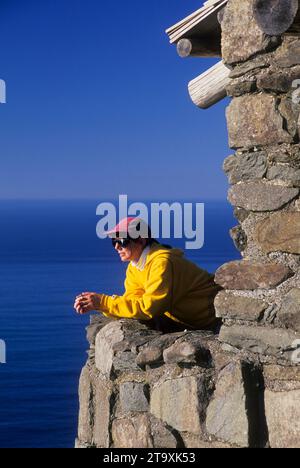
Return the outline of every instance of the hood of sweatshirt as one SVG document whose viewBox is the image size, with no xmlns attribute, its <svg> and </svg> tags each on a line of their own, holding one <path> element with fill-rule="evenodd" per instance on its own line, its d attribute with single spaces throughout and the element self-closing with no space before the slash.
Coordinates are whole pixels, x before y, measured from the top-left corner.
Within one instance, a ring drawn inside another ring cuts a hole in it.
<svg viewBox="0 0 300 468">
<path fill-rule="evenodd" d="M 168 258 L 170 259 L 176 257 L 183 257 L 184 253 L 181 249 L 173 248 L 168 248 L 158 243 L 154 243 L 154 244 L 145 248 L 138 262 L 131 262 L 132 266 L 140 271 L 143 271 L 147 264 L 153 261 L 156 257 Z"/>
<path fill-rule="evenodd" d="M 181 257 L 185 256 L 183 250 L 176 248 L 167 248 L 160 244 L 153 244 L 148 252 L 146 260 L 145 265 L 150 262 L 157 257 L 161 256 L 172 259 L 174 257 Z"/>
</svg>

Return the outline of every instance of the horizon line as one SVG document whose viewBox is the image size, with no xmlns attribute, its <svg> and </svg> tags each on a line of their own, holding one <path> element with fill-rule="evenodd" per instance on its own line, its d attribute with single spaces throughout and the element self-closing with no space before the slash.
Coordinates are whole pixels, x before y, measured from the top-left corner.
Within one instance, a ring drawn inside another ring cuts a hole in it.
<svg viewBox="0 0 300 468">
<path fill-rule="evenodd" d="M 74 202 L 78 201 L 85 202 L 95 202 L 99 203 L 106 202 L 114 202 L 119 200 L 119 198 L 111 197 L 94 198 L 67 198 L 61 197 L 63 198 L 0 198 L 0 202 L 62 202 L 60 201 L 69 202 Z M 139 201 L 146 202 L 152 202 L 156 203 L 171 202 L 175 203 L 179 201 L 181 202 L 190 201 L 201 203 L 209 201 L 213 201 L 228 202 L 227 197 L 221 198 L 211 198 L 209 197 L 201 199 L 197 197 L 182 197 L 177 199 L 173 198 L 164 197 L 158 198 L 146 198 L 140 197 L 140 200 L 137 200 L 136 197 L 128 197 L 128 202 L 135 202 Z"/>
</svg>

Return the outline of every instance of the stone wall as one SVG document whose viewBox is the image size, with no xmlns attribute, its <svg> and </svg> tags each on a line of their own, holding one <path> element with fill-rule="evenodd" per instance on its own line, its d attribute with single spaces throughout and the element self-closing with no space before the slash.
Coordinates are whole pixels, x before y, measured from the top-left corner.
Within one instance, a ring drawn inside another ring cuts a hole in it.
<svg viewBox="0 0 300 468">
<path fill-rule="evenodd" d="M 225 160 L 224 169 L 230 181 L 229 198 L 239 224 L 231 230 L 231 236 L 243 259 L 222 266 L 216 273 L 216 282 L 225 289 L 217 296 L 215 304 L 218 317 L 224 320 L 219 337 L 201 331 L 162 335 L 135 321 L 121 320 L 104 326 L 95 319 L 88 331 L 91 348 L 88 362 L 83 370 L 80 382 L 80 407 L 78 447 L 209 447 L 300 447 L 300 171 L 300 96 L 294 82 L 300 78 L 300 37 L 285 35 L 278 37 L 266 36 L 258 26 L 252 13 L 254 0 L 229 0 L 222 19 L 222 50 L 224 62 L 231 67 L 231 82 L 227 90 L 232 99 L 227 111 L 227 117 L 230 145 L 236 152 Z"/>
<path fill-rule="evenodd" d="M 235 353 L 219 342 L 218 337 L 209 332 L 200 331 L 165 334 L 152 330 L 137 321 L 127 320 L 114 321 L 104 325 L 100 317 L 95 316 L 88 330 L 88 338 L 90 342 L 89 358 L 81 374 L 79 391 L 80 405 L 78 436 L 76 448 L 199 448 L 278 447 L 300 447 L 299 403 L 300 391 L 300 367 L 263 363 L 249 352 Z"/>
<path fill-rule="evenodd" d="M 110 322 L 103 327 L 101 319 L 94 317 L 88 331 L 88 336 L 91 345 L 88 361 L 82 372 L 80 380 L 80 409 L 77 447 L 120 448 L 145 448 L 214 447 L 247 446 L 252 443 L 265 445 L 265 436 L 257 433 L 254 441 L 252 432 L 257 423 L 262 386 L 256 387 L 258 371 L 253 363 L 245 359 L 241 360 L 222 350 L 217 340 L 211 333 L 201 331 L 164 334 L 150 329 L 137 321 L 123 320 Z M 250 408 L 252 404 L 255 408 L 252 419 Z"/>
</svg>

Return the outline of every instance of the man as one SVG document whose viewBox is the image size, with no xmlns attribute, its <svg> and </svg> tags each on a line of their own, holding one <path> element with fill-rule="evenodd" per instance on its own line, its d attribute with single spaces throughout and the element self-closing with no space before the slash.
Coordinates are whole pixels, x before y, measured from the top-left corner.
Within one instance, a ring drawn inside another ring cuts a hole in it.
<svg viewBox="0 0 300 468">
<path fill-rule="evenodd" d="M 78 314 L 83 314 L 94 310 L 102 313 L 106 317 L 113 319 L 127 318 L 143 321 L 163 331 L 171 331 L 188 329 L 214 329 L 217 324 L 213 303 L 216 295 L 221 288 L 214 283 L 214 277 L 185 258 L 182 251 L 161 244 L 151 237 L 151 230 L 140 218 L 124 218 L 113 230 L 108 233 L 112 240 L 113 246 L 119 255 L 122 262 L 130 262 L 127 269 L 125 284 L 125 292 L 123 296 L 111 296 L 86 291 L 77 297 L 74 306 Z"/>
</svg>

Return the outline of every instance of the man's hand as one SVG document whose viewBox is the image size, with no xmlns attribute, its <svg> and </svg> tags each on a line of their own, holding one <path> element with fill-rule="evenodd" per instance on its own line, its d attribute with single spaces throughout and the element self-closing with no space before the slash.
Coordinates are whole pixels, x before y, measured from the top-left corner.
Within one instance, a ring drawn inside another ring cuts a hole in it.
<svg viewBox="0 0 300 468">
<path fill-rule="evenodd" d="M 74 307 L 77 313 L 82 315 L 87 313 L 91 311 L 98 310 L 99 312 L 100 306 L 100 295 L 96 293 L 89 292 L 85 292 L 76 297 Z"/>
</svg>

